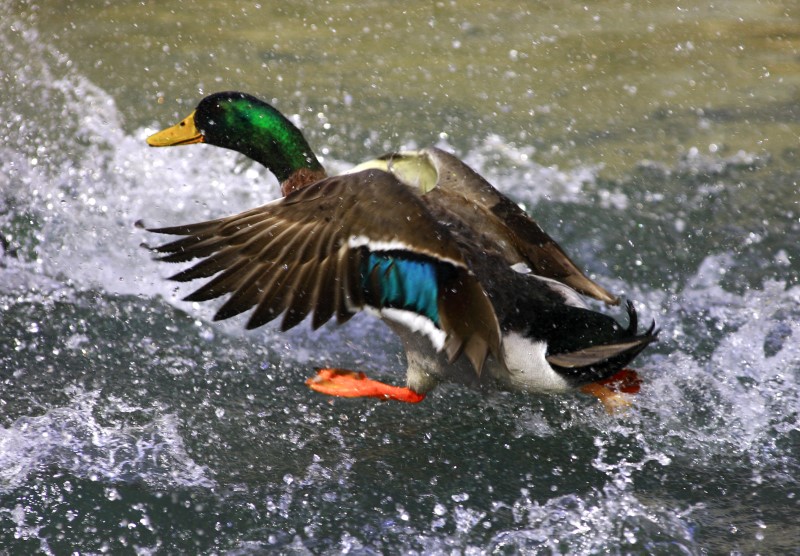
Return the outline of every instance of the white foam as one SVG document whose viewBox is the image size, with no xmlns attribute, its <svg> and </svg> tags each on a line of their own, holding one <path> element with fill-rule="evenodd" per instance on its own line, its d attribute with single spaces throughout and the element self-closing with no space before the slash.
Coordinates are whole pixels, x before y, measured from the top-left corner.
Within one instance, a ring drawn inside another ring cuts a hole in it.
<svg viewBox="0 0 800 556">
<path fill-rule="evenodd" d="M 107 402 L 97 391 L 84 392 L 75 390 L 68 404 L 50 409 L 40 416 L 19 418 L 7 428 L 0 429 L 0 492 L 9 492 L 26 483 L 30 475 L 49 465 L 54 465 L 81 477 L 109 482 L 142 480 L 156 487 L 195 486 L 211 487 L 214 483 L 208 476 L 204 467 L 195 463 L 185 450 L 182 437 L 178 430 L 178 420 L 173 414 L 159 414 L 151 409 L 134 407 L 119 399 L 113 401 L 113 411 L 124 413 L 139 412 L 150 416 L 144 424 L 115 423 L 112 418 L 107 422 L 98 420 L 96 412 L 108 411 Z"/>
</svg>

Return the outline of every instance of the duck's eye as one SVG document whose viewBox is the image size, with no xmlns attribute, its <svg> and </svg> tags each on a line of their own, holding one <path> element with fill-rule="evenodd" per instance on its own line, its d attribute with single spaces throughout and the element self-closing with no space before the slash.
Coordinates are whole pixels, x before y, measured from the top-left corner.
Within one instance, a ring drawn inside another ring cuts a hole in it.
<svg viewBox="0 0 800 556">
<path fill-rule="evenodd" d="M 183 127 L 187 124 L 186 123 L 185 121 L 181 121 L 180 124 L 181 127 Z"/>
</svg>

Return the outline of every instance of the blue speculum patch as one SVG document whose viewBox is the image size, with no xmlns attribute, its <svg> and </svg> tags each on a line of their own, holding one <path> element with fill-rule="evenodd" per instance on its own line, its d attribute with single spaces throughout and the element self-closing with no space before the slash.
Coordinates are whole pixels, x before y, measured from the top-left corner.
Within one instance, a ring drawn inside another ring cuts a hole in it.
<svg viewBox="0 0 800 556">
<path fill-rule="evenodd" d="M 433 260 L 411 256 L 401 252 L 373 252 L 364 260 L 361 283 L 366 299 L 380 307 L 389 307 L 411 311 L 429 319 L 438 326 L 439 322 L 438 305 L 437 301 L 438 295 L 437 263 Z"/>
</svg>

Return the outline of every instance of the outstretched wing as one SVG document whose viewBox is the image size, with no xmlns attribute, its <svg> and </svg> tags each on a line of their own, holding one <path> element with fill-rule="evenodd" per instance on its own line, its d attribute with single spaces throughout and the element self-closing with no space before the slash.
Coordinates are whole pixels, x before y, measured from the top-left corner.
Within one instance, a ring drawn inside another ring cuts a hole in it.
<svg viewBox="0 0 800 556">
<path fill-rule="evenodd" d="M 445 350 L 451 362 L 464 352 L 479 374 L 489 352 L 501 359 L 499 323 L 485 292 L 468 268 L 465 259 L 447 229 L 434 219 L 416 193 L 398 182 L 391 174 L 376 169 L 322 180 L 274 202 L 236 215 L 201 223 L 149 230 L 159 233 L 187 236 L 156 248 L 165 262 L 183 262 L 202 257 L 202 261 L 170 278 L 179 281 L 214 277 L 185 299 L 192 301 L 204 301 L 230 294 L 214 318 L 225 319 L 254 308 L 246 327 L 255 328 L 283 315 L 282 330 L 290 329 L 313 312 L 312 327 L 319 327 L 335 315 L 341 324 L 362 308 L 370 308 L 429 337 L 437 350 Z"/>
</svg>

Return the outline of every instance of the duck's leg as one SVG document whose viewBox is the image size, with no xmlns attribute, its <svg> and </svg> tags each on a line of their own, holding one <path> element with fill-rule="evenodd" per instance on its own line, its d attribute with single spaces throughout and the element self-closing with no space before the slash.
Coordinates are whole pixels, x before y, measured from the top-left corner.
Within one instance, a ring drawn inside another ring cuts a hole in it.
<svg viewBox="0 0 800 556">
<path fill-rule="evenodd" d="M 633 394 L 638 393 L 640 389 L 641 380 L 637 372 L 631 369 L 624 369 L 610 377 L 601 381 L 582 386 L 581 391 L 596 397 L 602 402 L 606 411 L 610 414 L 624 410 L 631 405 L 630 401 L 621 393 Z"/>
<path fill-rule="evenodd" d="M 342 369 L 320 369 L 314 377 L 308 379 L 306 383 L 311 389 L 324 394 L 341 397 L 373 397 L 385 400 L 395 400 L 410 403 L 419 403 L 425 398 L 425 394 L 420 394 L 409 388 L 394 386 L 377 381 L 368 379 L 364 373 Z"/>
</svg>

